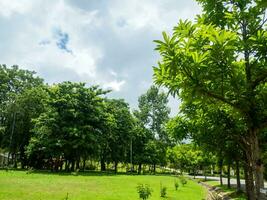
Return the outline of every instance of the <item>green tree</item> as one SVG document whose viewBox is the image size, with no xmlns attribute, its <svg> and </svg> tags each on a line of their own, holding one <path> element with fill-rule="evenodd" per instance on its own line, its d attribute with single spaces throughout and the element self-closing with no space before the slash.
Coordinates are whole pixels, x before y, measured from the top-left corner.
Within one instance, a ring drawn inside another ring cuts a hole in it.
<svg viewBox="0 0 267 200">
<path fill-rule="evenodd" d="M 171 93 L 176 94 L 184 101 L 192 101 L 199 100 L 203 102 L 218 103 L 222 105 L 227 105 L 234 111 L 238 111 L 242 120 L 246 127 L 246 131 L 242 134 L 247 156 L 249 178 L 247 181 L 248 192 L 249 199 L 265 199 L 264 195 L 260 192 L 260 188 L 263 188 L 263 165 L 261 160 L 259 136 L 267 125 L 266 100 L 267 92 L 266 87 L 267 70 L 266 65 L 266 45 L 267 37 L 265 13 L 266 9 L 259 1 L 247 0 L 242 1 L 238 0 L 231 1 L 225 0 L 221 1 L 205 0 L 198 0 L 203 7 L 204 14 L 198 17 L 196 23 L 181 20 L 175 28 L 172 37 L 163 32 L 164 41 L 155 41 L 159 44 L 156 49 L 160 52 L 162 59 L 158 66 L 154 68 L 154 75 L 156 83 L 167 87 Z"/>
<path fill-rule="evenodd" d="M 67 171 L 71 165 L 72 172 L 75 168 L 80 168 L 79 164 L 82 156 L 95 155 L 99 149 L 98 138 L 101 134 L 101 112 L 103 109 L 103 97 L 100 96 L 106 92 L 94 86 L 87 88 L 84 83 L 78 83 L 65 82 L 52 86 L 49 91 L 49 99 L 47 103 L 46 109 L 36 120 L 35 118 L 34 134 L 28 147 L 28 154 L 32 161 L 31 165 L 39 168 L 44 166 L 44 158 L 49 160 L 53 165 L 53 166 L 57 171 L 58 165 L 54 167 L 54 159 L 58 163 L 62 157 L 66 160 L 66 167 Z"/>
<path fill-rule="evenodd" d="M 0 134 L 0 147 L 4 148 L 9 153 L 8 160 L 12 156 L 14 162 L 15 168 L 18 159 L 25 162 L 24 149 L 28 142 L 31 134 L 30 131 L 32 125 L 31 121 L 31 117 L 40 115 L 42 104 L 42 98 L 44 97 L 43 84 L 43 80 L 35 75 L 35 72 L 19 69 L 18 66 L 7 67 L 6 65 L 0 65 Z"/>
<path fill-rule="evenodd" d="M 133 118 L 130 112 L 130 110 L 128 105 L 124 100 L 120 100 L 112 99 L 111 100 L 107 100 L 107 112 L 109 112 L 113 116 L 115 124 L 111 130 L 111 131 L 107 132 L 108 136 L 107 135 L 108 140 L 107 141 L 108 150 L 104 153 L 109 154 L 110 160 L 115 163 L 114 164 L 115 174 L 117 171 L 117 166 L 119 162 L 126 162 L 130 160 L 127 157 L 130 148 L 130 144 L 132 136 L 133 123 Z"/>
<path fill-rule="evenodd" d="M 164 165 L 166 163 L 165 161 L 167 146 L 169 142 L 169 138 L 165 126 L 169 118 L 170 110 L 167 105 L 168 101 L 168 97 L 165 93 L 160 91 L 156 86 L 151 86 L 146 93 L 140 96 L 138 100 L 139 104 L 138 105 L 139 110 L 135 111 L 135 115 L 145 133 L 149 132 L 152 137 L 147 143 L 145 149 L 145 156 L 147 163 L 152 164 L 155 173 L 156 164 L 160 164 Z M 149 136 L 149 134 L 146 135 Z"/>
</svg>

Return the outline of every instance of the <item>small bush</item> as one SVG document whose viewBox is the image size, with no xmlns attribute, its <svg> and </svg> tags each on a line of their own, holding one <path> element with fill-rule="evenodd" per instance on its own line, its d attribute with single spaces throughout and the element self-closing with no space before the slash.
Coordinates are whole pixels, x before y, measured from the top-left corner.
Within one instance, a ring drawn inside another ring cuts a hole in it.
<svg viewBox="0 0 267 200">
<path fill-rule="evenodd" d="M 26 174 L 30 174 L 34 172 L 34 168 L 30 167 L 32 168 L 29 168 L 26 173 Z"/>
<path fill-rule="evenodd" d="M 183 176 L 178 177 L 180 178 L 180 181 L 183 186 L 187 184 L 187 179 Z"/>
<path fill-rule="evenodd" d="M 178 181 L 175 181 L 174 185 L 176 192 L 178 190 L 179 186 L 179 185 Z"/>
<path fill-rule="evenodd" d="M 65 200 L 69 200 L 69 194 L 67 193 L 65 198 L 63 199 Z"/>
<path fill-rule="evenodd" d="M 163 186 L 162 185 L 161 183 L 160 186 L 160 197 L 161 197 L 165 198 L 167 194 L 167 187 Z"/>
<path fill-rule="evenodd" d="M 90 163 L 91 164 L 87 164 L 85 167 L 86 170 L 96 170 L 97 168 L 95 165 Z"/>
<path fill-rule="evenodd" d="M 146 185 L 140 184 L 137 186 L 137 191 L 139 194 L 139 198 L 145 200 L 149 198 L 152 194 L 152 189 L 148 186 L 150 185 Z"/>
<path fill-rule="evenodd" d="M 72 172 L 70 173 L 74 176 L 78 176 L 79 173 L 79 169 L 78 169 L 74 172 Z"/>
<path fill-rule="evenodd" d="M 9 167 L 7 166 L 4 167 L 4 168 L 7 173 L 9 171 Z"/>
</svg>

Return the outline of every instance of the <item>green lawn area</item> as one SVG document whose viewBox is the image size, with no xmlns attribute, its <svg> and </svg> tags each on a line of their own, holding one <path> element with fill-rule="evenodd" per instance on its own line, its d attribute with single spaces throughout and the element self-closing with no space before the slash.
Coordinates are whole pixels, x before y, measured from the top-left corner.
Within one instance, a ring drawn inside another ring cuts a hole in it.
<svg viewBox="0 0 267 200">
<path fill-rule="evenodd" d="M 184 200 L 200 200 L 205 199 L 206 194 L 206 190 L 196 183 L 190 180 L 184 187 L 180 185 L 178 191 L 175 191 L 174 187 L 175 177 L 160 175 L 112 175 L 92 173 L 83 174 L 81 173 L 77 176 L 65 174 L 39 173 L 35 173 L 27 174 L 26 171 L 0 171 L 0 200 L 65 200 L 68 192 L 68 200 L 133 200 L 138 199 L 137 189 L 136 188 L 139 183 L 149 184 L 153 190 L 152 196 L 148 200 L 160 200 L 160 182 L 167 187 L 167 199 Z"/>
</svg>

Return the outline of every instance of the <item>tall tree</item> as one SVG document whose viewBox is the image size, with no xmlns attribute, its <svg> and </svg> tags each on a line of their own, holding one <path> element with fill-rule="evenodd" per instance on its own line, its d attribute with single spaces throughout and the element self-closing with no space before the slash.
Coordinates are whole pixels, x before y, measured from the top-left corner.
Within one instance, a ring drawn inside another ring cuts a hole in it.
<svg viewBox="0 0 267 200">
<path fill-rule="evenodd" d="M 166 156 L 166 152 L 169 139 L 165 126 L 169 118 L 170 110 L 167 105 L 168 101 L 168 97 L 165 93 L 160 91 L 158 87 L 154 86 L 151 86 L 146 93 L 140 96 L 138 100 L 139 104 L 138 105 L 139 110 L 135 111 L 135 115 L 138 120 L 142 126 L 140 127 L 144 130 L 144 133 L 150 132 L 152 137 L 147 143 L 145 149 L 145 155 L 147 163 L 152 164 L 155 172 L 156 164 L 165 164 L 164 160 Z"/>
<path fill-rule="evenodd" d="M 109 155 L 110 161 L 114 162 L 114 166 L 115 174 L 117 171 L 117 166 L 119 162 L 128 162 L 129 160 L 127 157 L 130 147 L 131 140 L 132 136 L 133 122 L 133 118 L 130 112 L 130 110 L 128 105 L 124 100 L 120 100 L 112 99 L 106 101 L 107 105 L 107 112 L 109 112 L 113 116 L 115 124 L 111 129 L 112 130 L 103 134 L 108 134 L 107 138 L 108 138 L 107 142 L 108 150 L 108 151 L 104 152 Z"/>
<path fill-rule="evenodd" d="M 52 160 L 64 158 L 66 161 L 67 171 L 71 164 L 71 170 L 79 167 L 80 160 L 82 156 L 92 155 L 96 154 L 99 146 L 97 142 L 101 132 L 101 112 L 103 109 L 103 99 L 101 96 L 106 92 L 94 86 L 87 88 L 84 83 L 78 83 L 65 82 L 52 86 L 49 91 L 49 99 L 47 103 L 46 109 L 36 120 L 35 118 L 34 134 L 28 147 L 28 154 L 32 161 L 31 165 L 39 168 L 44 166 L 44 158 Z"/>
<path fill-rule="evenodd" d="M 157 84 L 166 86 L 172 94 L 178 94 L 181 99 L 185 101 L 191 101 L 200 100 L 203 102 L 217 103 L 230 106 L 233 111 L 238 111 L 246 127 L 246 131 L 242 135 L 242 139 L 243 143 L 246 147 L 246 155 L 249 178 L 247 182 L 249 199 L 266 199 L 260 189 L 264 187 L 263 174 L 263 166 L 262 162 L 259 137 L 263 129 L 267 127 L 266 99 L 267 95 L 266 90 L 267 67 L 266 44 L 267 40 L 266 21 L 265 15 L 266 11 L 266 7 L 261 3 L 264 1 L 248 0 L 235 0 L 231 1 L 227 0 L 218 1 L 210 0 L 197 0 L 203 7 L 204 14 L 198 17 L 196 23 L 181 20 L 175 28 L 172 37 L 163 32 L 164 41 L 155 41 L 159 44 L 156 49 L 160 52 L 162 59 L 158 66 L 154 68 L 155 81 Z"/>
<path fill-rule="evenodd" d="M 41 111 L 42 100 L 44 93 L 43 89 L 44 87 L 42 79 L 35 75 L 35 72 L 30 71 L 26 70 L 20 69 L 16 66 L 7 67 L 6 65 L 0 65 L 0 135 L 0 146 L 10 153 L 8 157 L 11 155 L 17 159 L 17 155 L 19 152 L 19 159 L 24 157 L 24 149 L 27 144 L 30 137 L 31 121 L 31 116 L 38 116 Z"/>
</svg>

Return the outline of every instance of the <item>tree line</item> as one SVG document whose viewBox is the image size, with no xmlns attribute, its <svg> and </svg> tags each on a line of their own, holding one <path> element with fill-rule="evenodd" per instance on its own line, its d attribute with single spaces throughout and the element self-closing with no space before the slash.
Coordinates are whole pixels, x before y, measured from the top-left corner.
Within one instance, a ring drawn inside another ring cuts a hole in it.
<svg viewBox="0 0 267 200">
<path fill-rule="evenodd" d="M 45 84 L 43 80 L 31 71 L 20 69 L 16 66 L 8 67 L 0 64 L 0 89 L 1 95 L 0 110 L 0 148 L 8 153 L 8 165 L 15 167 L 42 169 L 73 171 L 77 169 L 84 169 L 88 160 L 100 162 L 102 171 L 106 171 L 106 165 L 112 163 L 115 173 L 120 162 L 129 165 L 129 170 L 133 170 L 131 165 L 138 166 L 137 170 L 140 174 L 143 164 L 150 165 L 153 172 L 157 165 L 163 165 L 167 162 L 165 158 L 169 139 L 164 127 L 169 115 L 170 110 L 167 106 L 168 101 L 167 96 L 153 85 L 146 93 L 140 96 L 138 109 L 131 112 L 129 105 L 122 99 L 111 99 L 106 96 L 110 91 L 104 90 L 97 86 L 90 86 L 84 83 L 66 82 L 51 85 Z"/>
</svg>

